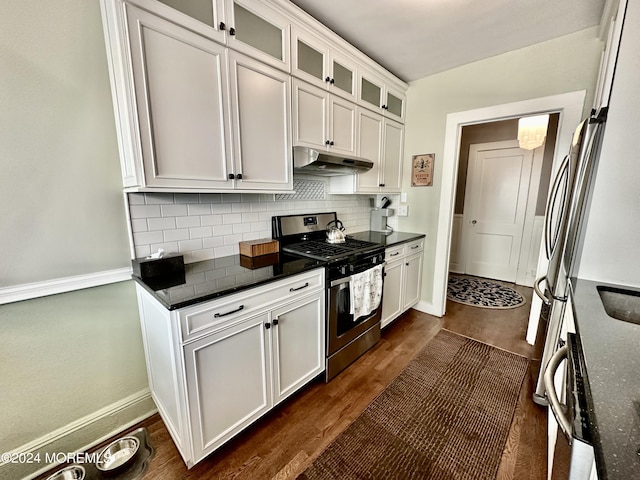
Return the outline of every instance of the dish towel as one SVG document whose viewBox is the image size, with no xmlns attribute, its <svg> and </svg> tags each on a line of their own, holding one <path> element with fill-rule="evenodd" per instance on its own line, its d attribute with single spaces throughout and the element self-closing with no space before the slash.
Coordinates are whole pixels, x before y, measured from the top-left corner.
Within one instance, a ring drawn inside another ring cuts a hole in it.
<svg viewBox="0 0 640 480">
<path fill-rule="evenodd" d="M 350 298 L 351 304 L 350 313 L 352 313 L 354 321 L 364 315 L 368 315 L 376 309 L 380 304 L 382 295 L 383 279 L 382 273 L 383 265 L 378 265 L 364 272 L 352 275 L 349 283 L 350 289 Z"/>
</svg>

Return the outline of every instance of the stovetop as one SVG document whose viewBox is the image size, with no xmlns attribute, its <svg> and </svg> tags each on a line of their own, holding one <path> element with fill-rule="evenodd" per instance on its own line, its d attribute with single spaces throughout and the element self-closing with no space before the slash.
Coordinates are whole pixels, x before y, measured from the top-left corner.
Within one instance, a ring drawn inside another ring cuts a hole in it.
<svg viewBox="0 0 640 480">
<path fill-rule="evenodd" d="M 345 243 L 330 243 L 326 241 L 318 240 L 308 240 L 281 246 L 283 251 L 319 260 L 332 261 L 338 260 L 356 255 L 363 255 L 385 249 L 381 244 L 351 238 L 347 236 Z"/>
</svg>

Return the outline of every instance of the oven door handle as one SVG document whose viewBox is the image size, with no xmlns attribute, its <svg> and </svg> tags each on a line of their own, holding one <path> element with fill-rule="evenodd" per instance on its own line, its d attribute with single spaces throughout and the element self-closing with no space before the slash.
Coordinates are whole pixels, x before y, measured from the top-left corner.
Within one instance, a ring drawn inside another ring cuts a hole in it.
<svg viewBox="0 0 640 480">
<path fill-rule="evenodd" d="M 350 276 L 341 278 L 341 279 L 334 280 L 330 283 L 330 287 L 334 287 L 338 285 L 350 282 L 353 276 L 352 275 Z M 386 266 L 386 262 L 382 262 L 381 264 L 376 265 L 370 268 L 375 268 L 375 266 L 382 266 L 382 267 Z M 369 270 L 368 268 L 367 270 L 363 270 L 365 271 Z"/>
<path fill-rule="evenodd" d="M 555 387 L 554 380 L 555 374 L 563 360 L 568 357 L 568 347 L 565 343 L 550 359 L 544 374 L 544 382 L 549 402 L 549 406 L 555 417 L 560 428 L 568 440 L 570 445 L 572 438 L 572 426 L 569 420 L 562 410 L 563 405 L 559 402 Z"/>
</svg>

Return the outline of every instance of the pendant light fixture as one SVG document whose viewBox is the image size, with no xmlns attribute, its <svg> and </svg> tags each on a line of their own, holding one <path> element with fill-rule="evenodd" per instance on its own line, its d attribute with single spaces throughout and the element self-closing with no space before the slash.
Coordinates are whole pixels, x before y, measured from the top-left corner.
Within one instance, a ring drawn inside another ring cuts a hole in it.
<svg viewBox="0 0 640 480">
<path fill-rule="evenodd" d="M 549 120 L 549 114 L 535 116 L 523 117 L 518 120 L 518 139 L 520 148 L 528 150 L 532 150 L 544 144 Z"/>
</svg>

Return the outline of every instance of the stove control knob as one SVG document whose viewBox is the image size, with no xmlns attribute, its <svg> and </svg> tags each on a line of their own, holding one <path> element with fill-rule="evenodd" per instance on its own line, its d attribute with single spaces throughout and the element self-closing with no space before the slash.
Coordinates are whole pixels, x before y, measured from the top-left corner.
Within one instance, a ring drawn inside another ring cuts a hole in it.
<svg viewBox="0 0 640 480">
<path fill-rule="evenodd" d="M 353 265 L 349 265 L 349 269 L 351 273 L 352 272 L 354 271 L 354 267 Z"/>
</svg>

